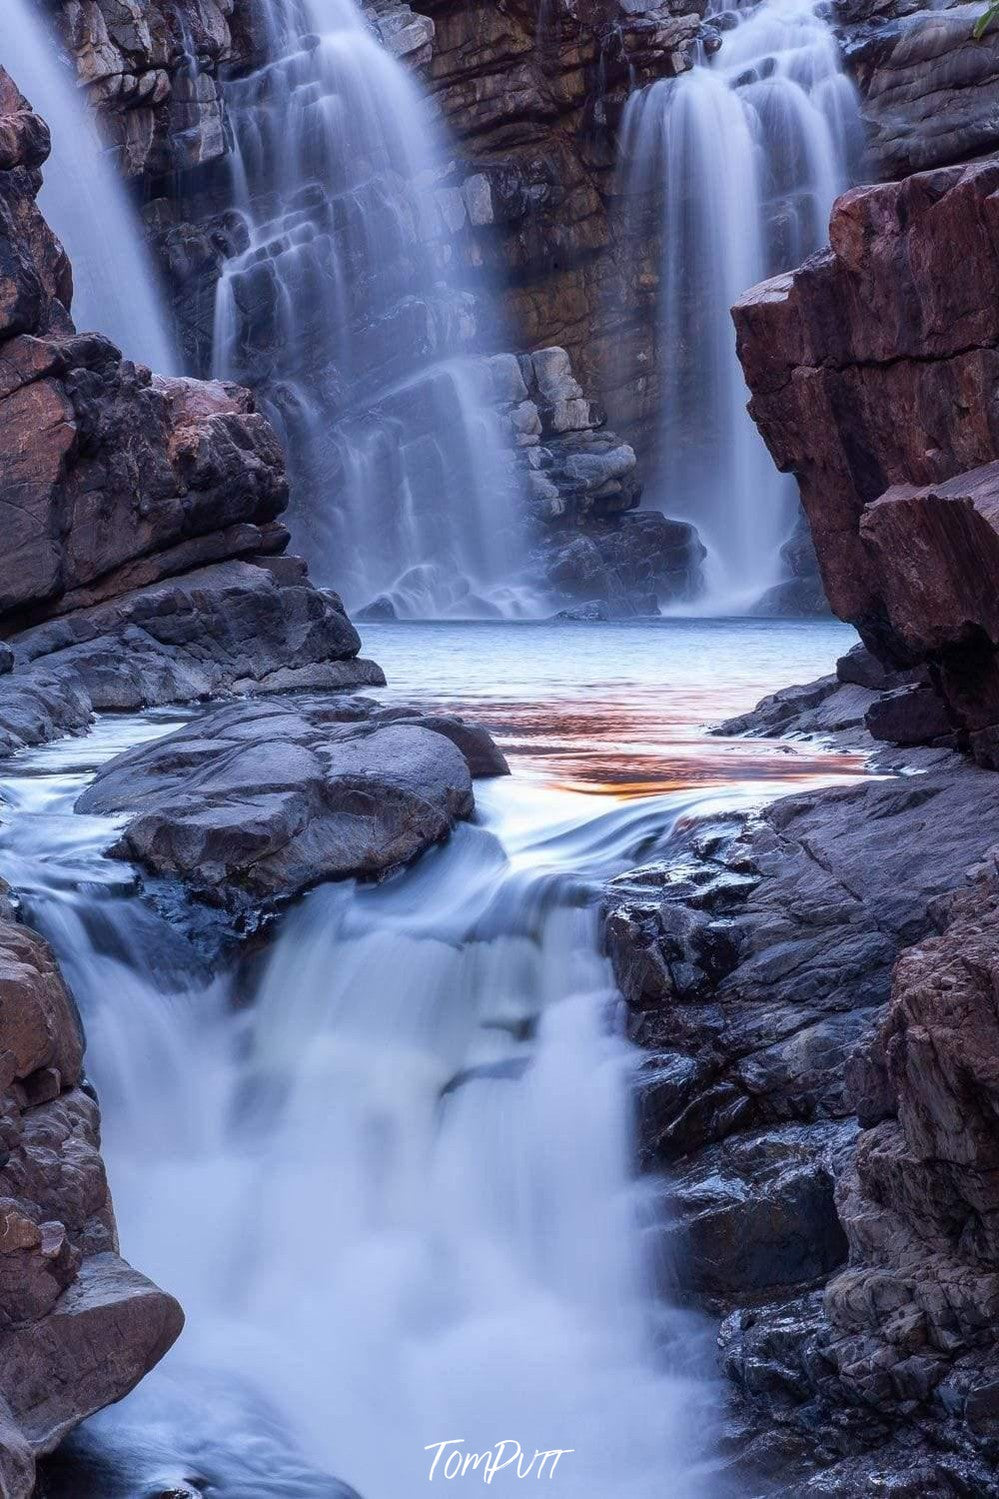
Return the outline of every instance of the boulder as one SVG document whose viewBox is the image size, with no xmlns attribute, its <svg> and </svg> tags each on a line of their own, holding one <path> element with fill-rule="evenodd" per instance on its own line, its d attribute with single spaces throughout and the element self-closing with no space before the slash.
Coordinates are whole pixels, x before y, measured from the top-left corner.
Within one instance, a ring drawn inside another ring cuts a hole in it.
<svg viewBox="0 0 999 1499">
<path fill-rule="evenodd" d="M 484 756 L 484 736 L 451 719 L 432 729 L 419 721 L 373 716 L 350 701 L 270 698 L 266 703 L 240 702 L 206 714 L 178 732 L 110 760 L 76 802 L 78 812 L 128 818 L 112 854 L 133 861 L 154 877 L 181 881 L 198 899 L 222 909 L 245 927 L 254 925 L 259 915 L 324 880 L 386 875 L 444 838 L 474 807 L 469 762 L 456 741 L 463 741 L 479 770 Z"/>
<path fill-rule="evenodd" d="M 996 108 L 996 90 L 999 79 L 999 32 L 993 26 L 981 40 L 972 35 L 983 8 L 972 2 L 940 10 L 902 5 L 914 13 L 897 15 L 877 25 L 862 28 L 846 48 L 847 65 L 857 81 L 861 95 L 869 160 L 879 178 L 890 179 L 976 157 L 999 147 L 999 115 Z"/>
</svg>

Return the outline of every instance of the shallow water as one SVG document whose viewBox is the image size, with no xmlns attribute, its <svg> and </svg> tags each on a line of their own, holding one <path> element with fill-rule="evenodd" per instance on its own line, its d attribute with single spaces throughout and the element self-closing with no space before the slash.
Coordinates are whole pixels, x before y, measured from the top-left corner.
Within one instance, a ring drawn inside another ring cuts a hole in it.
<svg viewBox="0 0 999 1499">
<path fill-rule="evenodd" d="M 210 974 L 183 933 L 137 896 L 127 868 L 102 857 L 114 827 L 71 810 L 93 766 L 127 744 L 170 727 L 170 715 L 104 721 L 91 737 L 21 757 L 3 777 L 2 867 L 59 953 L 85 1018 L 124 1253 L 183 1301 L 189 1324 L 178 1346 L 129 1400 L 88 1424 L 51 1492 L 80 1499 L 166 1494 L 334 1496 L 336 1472 L 368 1499 L 411 1499 L 429 1480 L 435 1444 L 449 1442 L 433 1481 L 461 1488 L 483 1483 L 482 1467 L 449 1481 L 443 1460 L 517 1441 L 527 1453 L 566 1451 L 545 1485 L 578 1499 L 712 1499 L 733 1493 L 714 1442 L 723 1399 L 713 1379 L 710 1328 L 672 1306 L 656 1266 L 647 1262 L 650 1184 L 634 1177 L 629 1096 L 635 1053 L 621 1038 L 619 1004 L 599 939 L 598 895 L 609 876 L 666 853 L 676 820 L 718 806 L 748 806 L 788 785 L 859 772 L 858 763 L 783 746 L 705 739 L 703 723 L 749 706 L 762 692 L 818 674 L 853 641 L 840 625 L 671 621 L 614 626 L 391 625 L 368 630 L 365 647 L 391 675 L 386 695 L 463 709 L 497 727 L 515 774 L 477 787 L 478 817 L 403 875 L 377 886 L 323 886 L 287 913 L 265 962 Z M 517 1492 L 514 1463 L 489 1486 Z"/>
</svg>

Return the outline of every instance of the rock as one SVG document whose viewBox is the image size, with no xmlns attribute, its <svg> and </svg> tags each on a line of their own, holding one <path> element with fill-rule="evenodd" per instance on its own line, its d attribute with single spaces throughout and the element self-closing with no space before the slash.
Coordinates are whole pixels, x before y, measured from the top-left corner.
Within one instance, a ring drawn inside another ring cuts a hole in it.
<svg viewBox="0 0 999 1499">
<path fill-rule="evenodd" d="M 847 1241 L 835 1209 L 830 1152 L 847 1148 L 856 1133 L 852 1124 L 803 1127 L 792 1125 L 735 1137 L 700 1152 L 688 1166 L 682 1163 L 672 1172 L 665 1198 L 666 1254 L 679 1290 L 715 1300 L 742 1298 L 817 1282 L 846 1261 Z"/>
<path fill-rule="evenodd" d="M 828 615 L 829 609 L 821 583 L 818 579 L 792 579 L 769 588 L 748 612 L 755 617 L 773 618 L 818 617 Z"/>
<path fill-rule="evenodd" d="M 77 63 L 80 80 L 98 113 L 120 170 L 127 176 L 146 174 L 151 178 L 204 165 L 222 156 L 227 147 L 217 69 L 244 60 L 230 29 L 234 9 L 247 10 L 244 0 L 198 0 L 179 9 L 157 0 L 53 0 L 66 42 Z"/>
<path fill-rule="evenodd" d="M 776 278 L 749 292 L 735 308 L 739 350 L 753 397 L 751 409 L 779 467 L 796 471 L 832 608 L 857 626 L 868 648 L 890 671 L 927 664 L 953 730 L 982 763 L 992 764 L 999 731 L 998 632 L 991 613 L 996 555 L 994 524 L 999 429 L 993 420 L 998 373 L 999 303 L 993 220 L 999 161 L 990 160 L 913 176 L 898 184 L 851 190 L 837 202 L 830 225 L 831 246 L 790 275 Z M 935 733 L 943 715 L 927 719 Z"/>
<path fill-rule="evenodd" d="M 872 737 L 900 745 L 913 745 L 956 742 L 955 726 L 938 694 L 930 686 L 909 686 L 883 695 L 869 708 L 865 717 L 865 724 Z"/>
<path fill-rule="evenodd" d="M 474 806 L 468 762 L 453 741 L 462 731 L 452 720 L 450 737 L 414 722 L 359 719 L 349 703 L 277 699 L 262 703 L 237 703 L 210 713 L 165 738 L 115 758 L 104 767 L 76 803 L 78 812 L 129 817 L 112 853 L 135 862 L 155 877 L 182 881 L 196 897 L 247 924 L 259 913 L 325 880 L 384 875 L 446 837 L 458 819 L 469 816 Z M 467 743 L 481 757 L 481 740 L 469 730 Z"/>
<path fill-rule="evenodd" d="M 643 1114 L 647 1158 L 668 1163 L 737 1132 L 785 1123 L 849 1118 L 853 1106 L 844 1089 L 844 1064 L 888 998 L 892 967 L 901 949 L 931 931 L 940 898 L 953 887 L 958 871 L 982 859 L 999 839 L 999 779 L 954 760 L 952 769 L 893 781 L 867 782 L 784 798 L 747 823 L 725 819 L 693 828 L 669 865 L 636 872 L 610 888 L 606 932 L 618 980 L 629 1005 L 631 1035 L 655 1054 L 659 1075 L 667 1055 L 681 1058 L 666 1090 L 659 1088 L 655 1112 Z"/>
<path fill-rule="evenodd" d="M 284 462 L 276 436 L 246 391 L 230 384 L 161 378 L 129 362 L 99 334 L 76 335 L 69 317 L 72 282 L 64 255 L 34 205 L 41 178 L 33 171 L 48 139 L 23 125 L 28 106 L 0 71 L 0 136 L 25 162 L 0 174 L 0 310 L 0 436 L 0 516 L 5 522 L 7 566 L 0 581 L 0 624 L 8 638 L 0 662 L 0 746 L 9 751 L 86 727 L 92 711 L 189 701 L 220 692 L 285 690 L 300 686 L 337 688 L 383 680 L 376 666 L 356 660 L 360 642 L 337 597 L 314 589 L 300 560 L 281 556 L 288 537 L 277 517 L 288 501 Z"/>
<path fill-rule="evenodd" d="M 727 737 L 816 736 L 825 739 L 840 737 L 846 739 L 846 747 L 854 748 L 863 743 L 866 716 L 879 699 L 876 693 L 855 683 L 841 681 L 836 675 L 829 675 L 814 682 L 785 688 L 765 698 L 750 712 L 722 722 L 709 731 L 714 734 Z"/>
<path fill-rule="evenodd" d="M 179 1305 L 119 1259 L 112 1206 L 98 1146 L 98 1107 L 82 1086 L 83 1043 L 77 1014 L 48 947 L 39 935 L 0 916 L 0 1474 L 10 1499 L 27 1499 L 34 1490 L 35 1460 L 88 1415 L 121 1397 L 161 1358 L 179 1334 L 183 1320 Z"/>
<path fill-rule="evenodd" d="M 604 622 L 611 618 L 609 607 L 603 600 L 591 600 L 572 608 L 559 611 L 551 617 L 557 622 Z"/>
<path fill-rule="evenodd" d="M 296 558 L 218 563 L 39 625 L 16 637 L 16 669 L 0 679 L 0 748 L 12 751 L 86 729 L 95 711 L 123 711 L 235 693 L 264 694 L 305 688 L 339 691 L 358 685 L 384 685 L 384 676 L 375 664 L 357 657 L 358 638 L 335 596 L 313 588 Z"/>
<path fill-rule="evenodd" d="M 420 713 L 411 709 L 394 707 L 376 710 L 371 716 L 375 722 L 391 721 L 410 724 L 430 730 L 447 738 L 460 750 L 473 778 L 489 778 L 511 774 L 509 764 L 487 731 L 479 725 L 472 724 L 452 715 Z"/>
<path fill-rule="evenodd" d="M 674 76 L 688 65 L 701 20 L 692 8 L 662 3 L 635 5 L 633 0 L 590 0 L 584 5 L 518 0 L 499 11 L 492 0 L 425 0 L 421 7 L 436 23 L 434 54 L 426 76 L 468 165 L 463 188 L 471 219 L 468 245 L 457 250 L 473 277 L 485 265 L 505 289 L 505 317 L 522 346 L 544 352 L 556 345 L 569 357 L 577 391 L 550 398 L 549 431 L 568 432 L 589 421 L 582 390 L 596 389 L 611 371 L 613 414 L 630 425 L 653 423 L 657 395 L 656 284 L 648 274 L 644 245 L 634 264 L 614 253 L 616 131 L 628 93 L 660 77 Z"/>
<path fill-rule="evenodd" d="M 851 1395 L 887 1412 L 926 1406 L 929 1421 L 956 1416 L 987 1455 L 994 1437 L 994 1392 L 999 1376 L 999 1344 L 995 1332 L 999 1293 L 999 1156 L 995 1120 L 999 1099 L 999 1020 L 994 989 L 999 898 L 994 862 L 987 862 L 989 872 L 951 902 L 946 931 L 904 952 L 896 968 L 888 1011 L 866 1047 L 868 1070 L 882 1076 L 887 1115 L 860 1134 L 854 1162 L 838 1187 L 839 1212 L 851 1244 L 850 1266 L 828 1284 L 825 1299 L 824 1353 Z"/>
<path fill-rule="evenodd" d="M 980 41 L 972 36 L 982 10 L 977 4 L 959 4 L 943 10 L 914 8 L 914 14 L 902 15 L 864 31 L 847 49 L 847 63 L 860 88 L 869 157 L 878 177 L 889 179 L 982 155 L 999 147 L 999 124 L 995 104 L 996 81 L 999 76 L 999 35 L 993 27 Z"/>
<path fill-rule="evenodd" d="M 610 617 L 627 617 L 639 614 L 658 614 L 661 607 L 696 596 L 700 585 L 702 560 L 706 554 L 693 527 L 651 511 L 625 516 L 612 523 L 553 528 L 544 541 L 543 564 L 548 583 L 556 593 L 570 600 L 606 606 Z"/>
</svg>

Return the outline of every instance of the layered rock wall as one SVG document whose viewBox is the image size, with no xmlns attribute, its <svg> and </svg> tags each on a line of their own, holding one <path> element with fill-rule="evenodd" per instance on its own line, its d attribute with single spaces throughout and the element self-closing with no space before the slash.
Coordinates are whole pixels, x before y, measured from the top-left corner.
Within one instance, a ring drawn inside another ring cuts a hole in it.
<svg viewBox="0 0 999 1499">
<path fill-rule="evenodd" d="M 889 665 L 928 664 L 945 711 L 937 735 L 953 734 L 985 764 L 995 764 L 999 711 L 999 621 L 993 618 L 996 507 L 994 462 L 999 454 L 999 160 L 989 158 L 979 163 L 919 174 L 892 185 L 851 190 L 838 201 L 831 218 L 831 246 L 792 273 L 753 288 L 735 307 L 739 352 L 753 396 L 751 410 L 779 467 L 796 473 L 831 606 L 841 617 L 856 624 L 868 645 Z"/>
<path fill-rule="evenodd" d="M 129 1267 L 119 1256 L 112 1203 L 99 1151 L 99 1110 L 83 1076 L 83 1047 L 77 1014 L 45 942 L 15 921 L 5 896 L 0 903 L 0 1484 L 9 1499 L 27 1499 L 34 1491 L 35 1458 L 50 1451 L 84 1417 L 122 1397 L 164 1354 L 180 1333 L 183 1319 L 178 1303 Z"/>
</svg>

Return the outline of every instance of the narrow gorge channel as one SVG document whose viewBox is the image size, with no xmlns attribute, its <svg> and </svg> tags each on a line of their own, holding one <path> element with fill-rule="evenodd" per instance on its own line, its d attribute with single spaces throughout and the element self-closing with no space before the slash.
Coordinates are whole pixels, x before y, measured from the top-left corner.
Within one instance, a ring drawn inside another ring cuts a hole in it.
<svg viewBox="0 0 999 1499">
<path fill-rule="evenodd" d="M 3 1499 L 393 1499 L 527 1488 L 590 1499 L 999 1499 L 999 6 L 887 0 L 135 0 L 5 0 L 0 13 L 0 1494 Z"/>
<path fill-rule="evenodd" d="M 32 924 L 50 940 L 82 1009 L 124 1250 L 181 1298 L 189 1320 L 181 1345 L 121 1408 L 83 1428 L 67 1491 L 79 1498 L 139 1493 L 334 1495 L 333 1471 L 370 1499 L 418 1492 L 430 1473 L 429 1444 L 455 1439 L 479 1454 L 512 1437 L 529 1453 L 565 1449 L 566 1482 L 580 1499 L 653 1499 L 663 1488 L 688 1497 L 734 1492 L 722 1469 L 709 1322 L 681 1308 L 655 1242 L 665 1191 L 655 1178 L 637 1178 L 629 1080 L 641 1056 L 629 1046 L 597 920 L 607 880 L 667 853 L 676 823 L 859 772 L 855 759 L 704 738 L 703 715 L 750 707 L 772 676 L 811 675 L 851 637 L 840 625 L 727 626 L 667 623 L 580 627 L 568 671 L 559 626 L 381 625 L 370 636 L 391 675 L 424 710 L 474 713 L 508 750 L 513 776 L 478 784 L 478 817 L 413 870 L 381 885 L 322 886 L 284 915 L 265 956 L 208 965 L 169 901 L 138 898 L 130 868 L 103 855 L 113 835 L 106 821 L 72 810 L 96 765 L 177 725 L 173 717 L 104 719 L 88 738 L 36 752 L 8 770 L 0 851 Z M 657 678 L 664 648 L 675 666 L 668 689 Z M 461 684 L 458 697 L 439 698 L 444 674 Z M 710 685 L 699 674 L 708 648 L 716 667 Z M 493 1484 L 515 1490 L 516 1465 Z"/>
</svg>

